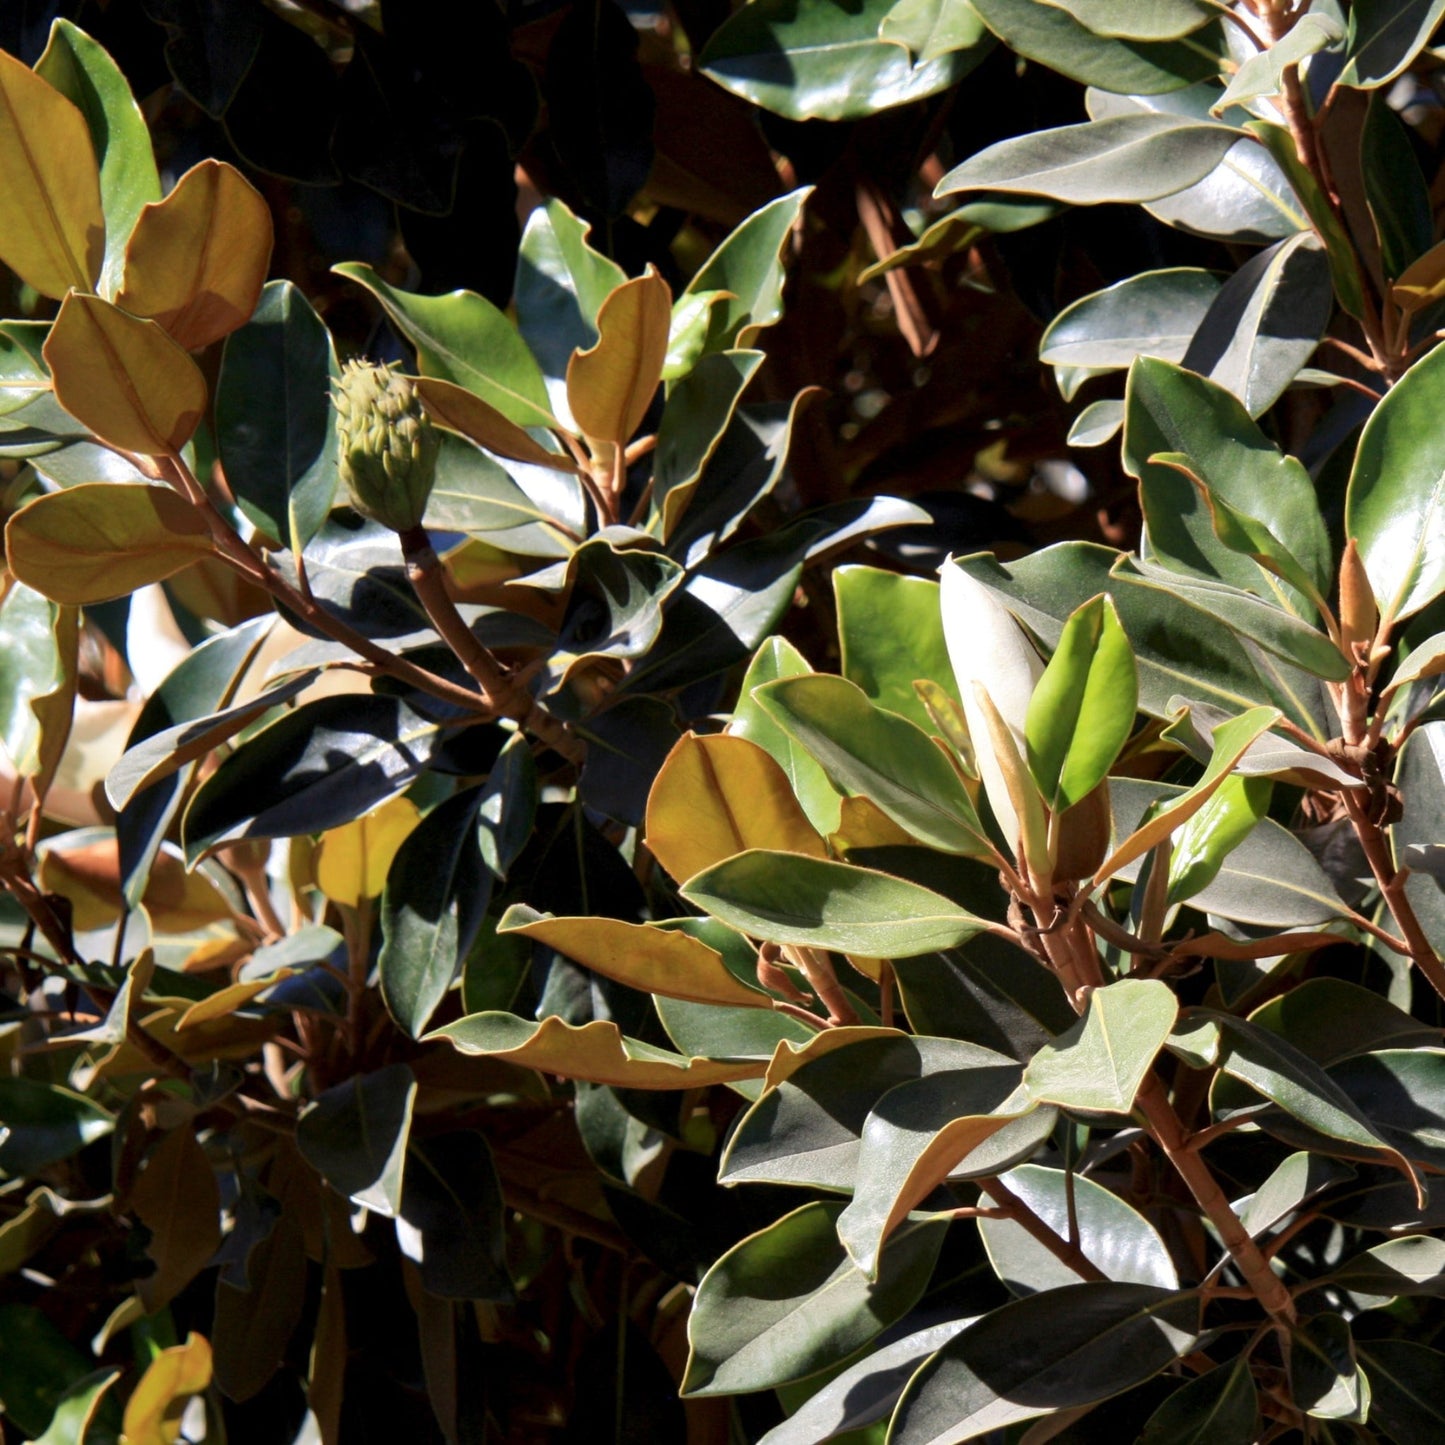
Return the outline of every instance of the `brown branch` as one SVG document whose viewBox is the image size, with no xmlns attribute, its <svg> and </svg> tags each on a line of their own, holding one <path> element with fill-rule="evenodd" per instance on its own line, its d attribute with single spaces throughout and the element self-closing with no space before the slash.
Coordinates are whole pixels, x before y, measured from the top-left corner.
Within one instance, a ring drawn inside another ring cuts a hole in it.
<svg viewBox="0 0 1445 1445">
<path fill-rule="evenodd" d="M 1104 1282 L 1108 1279 L 1083 1253 L 1081 1249 L 1063 1238 L 1018 1196 L 997 1178 L 990 1177 L 978 1181 L 979 1187 L 992 1198 L 1034 1239 L 1082 1279 L 1091 1282 Z"/>
</svg>

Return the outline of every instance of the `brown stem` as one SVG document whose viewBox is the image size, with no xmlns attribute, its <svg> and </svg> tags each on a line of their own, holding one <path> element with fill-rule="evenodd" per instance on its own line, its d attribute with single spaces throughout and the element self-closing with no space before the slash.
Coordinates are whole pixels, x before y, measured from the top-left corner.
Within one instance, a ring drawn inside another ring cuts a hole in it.
<svg viewBox="0 0 1445 1445">
<path fill-rule="evenodd" d="M 1260 1304 L 1276 1323 L 1287 1327 L 1295 1318 L 1294 1304 L 1285 1284 L 1273 1274 L 1265 1257 L 1230 1206 L 1215 1177 L 1199 1153 L 1189 1147 L 1190 1142 L 1159 1078 L 1151 1071 L 1137 1095 L 1136 1104 L 1146 1121 L 1151 1134 L 1169 1159 L 1212 1224 Z"/>
<path fill-rule="evenodd" d="M 1441 997 L 1445 999 L 1445 968 L 1424 930 L 1406 892 L 1407 869 L 1396 870 L 1383 829 L 1369 817 L 1364 807 L 1351 790 L 1343 790 L 1341 794 L 1353 826 L 1383 897 L 1408 947 L 1408 955 Z"/>
<path fill-rule="evenodd" d="M 981 1190 L 993 1199 L 1033 1238 L 1064 1264 L 1087 1282 L 1104 1282 L 1107 1278 L 1083 1253 L 1078 1246 L 1067 1241 L 1030 1208 L 1024 1201 L 998 1179 L 991 1177 L 978 1181 Z"/>
<path fill-rule="evenodd" d="M 544 710 L 526 689 L 518 685 L 467 626 L 446 589 L 443 570 L 425 529 L 419 526 L 399 534 L 409 582 L 435 628 L 478 685 L 488 710 L 513 719 L 568 760 L 579 763 L 585 755 L 584 746 L 567 725 Z"/>
</svg>

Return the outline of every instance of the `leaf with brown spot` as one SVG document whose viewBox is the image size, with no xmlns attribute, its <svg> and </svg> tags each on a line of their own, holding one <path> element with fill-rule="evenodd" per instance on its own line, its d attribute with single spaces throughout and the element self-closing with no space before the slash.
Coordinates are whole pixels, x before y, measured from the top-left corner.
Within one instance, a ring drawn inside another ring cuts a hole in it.
<svg viewBox="0 0 1445 1445">
<path fill-rule="evenodd" d="M 208 158 L 186 172 L 163 200 L 145 205 L 127 245 L 123 281 L 115 302 L 131 314 L 154 319 L 186 350 L 200 349 L 238 329 L 251 318 L 265 282 L 274 239 L 270 209 L 258 191 L 231 165 Z"/>
</svg>

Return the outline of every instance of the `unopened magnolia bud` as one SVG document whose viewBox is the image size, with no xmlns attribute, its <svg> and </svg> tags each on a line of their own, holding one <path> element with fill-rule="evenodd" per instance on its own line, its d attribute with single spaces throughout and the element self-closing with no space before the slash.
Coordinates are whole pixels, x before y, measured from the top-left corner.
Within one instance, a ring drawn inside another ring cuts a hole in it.
<svg viewBox="0 0 1445 1445">
<path fill-rule="evenodd" d="M 338 413 L 339 469 L 356 509 L 400 533 L 413 529 L 421 523 L 434 482 L 440 436 L 425 411 L 413 383 L 393 367 L 352 360 L 346 363 L 332 395 Z"/>
<path fill-rule="evenodd" d="M 1344 653 L 1351 663 L 1366 659 L 1379 623 L 1379 615 L 1370 582 L 1354 538 L 1349 538 L 1345 547 L 1340 570 L 1340 622 Z"/>
</svg>

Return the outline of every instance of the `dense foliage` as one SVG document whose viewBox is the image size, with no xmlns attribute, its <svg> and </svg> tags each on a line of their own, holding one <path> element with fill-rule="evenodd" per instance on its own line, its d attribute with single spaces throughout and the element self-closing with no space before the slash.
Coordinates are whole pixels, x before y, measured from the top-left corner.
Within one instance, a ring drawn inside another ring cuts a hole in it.
<svg viewBox="0 0 1445 1445">
<path fill-rule="evenodd" d="M 751 0 L 745 5 L 475 7 L 444 26 L 427 4 L 110 2 L 0 17 L 0 438 L 6 569 L 0 605 L 0 1432 L 49 1445 L 274 1439 L 944 1445 L 964 1441 L 1430 1441 L 1445 1431 L 1445 1223 L 1433 1177 L 1445 1170 L 1445 479 L 1445 243 L 1436 244 L 1445 68 L 1430 44 L 1445 0 Z"/>
</svg>

